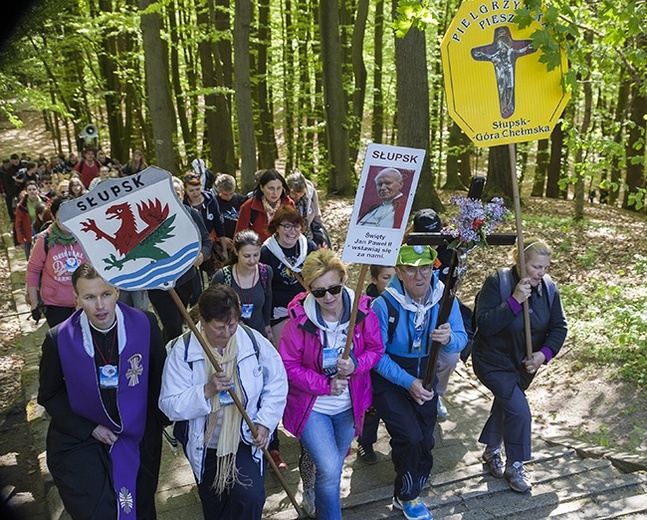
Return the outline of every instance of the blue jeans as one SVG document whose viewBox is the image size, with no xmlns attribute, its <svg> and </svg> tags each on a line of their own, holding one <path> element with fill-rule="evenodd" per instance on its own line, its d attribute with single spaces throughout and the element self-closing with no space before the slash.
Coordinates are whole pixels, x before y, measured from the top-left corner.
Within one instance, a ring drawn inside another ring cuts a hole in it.
<svg viewBox="0 0 647 520">
<path fill-rule="evenodd" d="M 304 447 L 311 456 L 316 466 L 315 493 L 315 502 L 319 520 L 341 520 L 340 483 L 344 460 L 353 439 L 355 430 L 353 412 L 353 408 L 331 416 L 312 411 L 308 419 L 302 434 L 301 441 Z"/>
</svg>

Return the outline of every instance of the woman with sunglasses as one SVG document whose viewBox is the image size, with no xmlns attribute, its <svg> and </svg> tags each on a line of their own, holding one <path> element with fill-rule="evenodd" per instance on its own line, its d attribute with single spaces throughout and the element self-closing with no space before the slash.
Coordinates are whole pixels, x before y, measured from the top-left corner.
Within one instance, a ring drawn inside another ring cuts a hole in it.
<svg viewBox="0 0 647 520">
<path fill-rule="evenodd" d="M 294 207 L 294 202 L 288 197 L 289 189 L 283 176 L 276 169 L 268 169 L 261 173 L 258 179 L 257 185 L 252 195 L 240 208 L 240 212 L 236 228 L 236 232 L 246 229 L 250 229 L 256 232 L 263 242 L 274 233 L 267 228 L 269 223 L 275 215 L 280 206 L 287 205 Z"/>
<path fill-rule="evenodd" d="M 284 329 L 279 348 L 288 376 L 289 390 L 283 421 L 286 429 L 300 440 L 316 465 L 315 502 L 319 520 L 341 519 L 340 482 L 344 460 L 353 438 L 361 432 L 364 413 L 372 401 L 370 370 L 380 359 L 384 349 L 377 316 L 370 308 L 370 298 L 361 295 L 348 359 L 342 357 L 347 338 L 354 292 L 345 286 L 346 272 L 343 264 L 331 250 L 321 249 L 308 256 L 301 272 L 309 292 L 298 295 L 288 306 L 289 319 Z"/>
</svg>

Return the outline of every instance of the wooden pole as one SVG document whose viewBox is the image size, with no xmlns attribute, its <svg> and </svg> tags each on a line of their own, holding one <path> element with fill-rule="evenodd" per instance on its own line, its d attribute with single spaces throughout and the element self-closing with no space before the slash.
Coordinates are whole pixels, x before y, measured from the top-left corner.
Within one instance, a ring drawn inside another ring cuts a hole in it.
<svg viewBox="0 0 647 520">
<path fill-rule="evenodd" d="M 368 264 L 362 264 L 356 289 L 350 318 L 347 338 L 345 348 L 342 355 L 342 359 L 348 359 L 352 342 L 359 302 L 362 292 L 365 278 L 368 268 Z"/>
<path fill-rule="evenodd" d="M 515 215 L 515 219 L 517 235 L 518 259 L 518 266 L 519 274 L 521 278 L 525 277 L 525 259 L 523 239 L 520 199 L 518 183 L 516 176 L 516 159 L 515 144 L 511 143 L 509 145 L 509 150 L 511 173 Z M 532 359 L 532 341 L 528 299 L 523 302 L 524 321 L 526 344 L 526 359 Z"/>
<path fill-rule="evenodd" d="M 210 347 L 196 326 L 174 288 L 170 288 L 169 292 L 171 296 L 184 318 L 191 331 L 196 337 L 202 347 L 205 354 L 217 372 L 221 372 L 222 370 L 210 349 Z M 295 497 L 277 466 L 273 460 L 267 448 L 263 447 L 262 451 L 265 457 L 287 494 L 300 517 L 302 517 L 303 513 Z M 258 432 L 256 427 L 247 413 L 242 403 L 233 389 L 227 390 L 241 413 L 253 436 L 256 437 Z"/>
</svg>

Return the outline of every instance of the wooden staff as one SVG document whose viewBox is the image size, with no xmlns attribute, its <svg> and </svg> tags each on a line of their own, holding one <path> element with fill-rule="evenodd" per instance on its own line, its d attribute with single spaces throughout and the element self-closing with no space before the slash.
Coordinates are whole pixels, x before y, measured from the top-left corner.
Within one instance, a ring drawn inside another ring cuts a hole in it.
<svg viewBox="0 0 647 520">
<path fill-rule="evenodd" d="M 455 249 L 453 249 L 450 261 L 449 270 L 446 279 L 435 328 L 447 322 L 450 316 L 459 282 L 458 275 L 458 255 Z M 426 390 L 431 391 L 435 377 L 440 349 L 443 345 L 436 341 L 433 341 L 429 352 L 425 374 L 423 380 L 423 386 Z M 476 176 L 472 178 L 467 198 L 477 200 L 481 200 L 485 182 L 485 177 Z"/>
<path fill-rule="evenodd" d="M 205 354 L 217 372 L 222 372 L 222 370 L 210 349 L 210 347 L 196 326 L 174 288 L 170 288 L 169 292 L 171 296 L 184 318 L 191 331 L 197 338 Z M 287 494 L 300 517 L 304 515 L 296 499 L 272 458 L 267 448 L 263 447 L 262 450 L 265 457 Z M 238 409 L 241 413 L 253 436 L 256 437 L 258 432 L 256 427 L 247 413 L 242 403 L 232 387 L 228 391 Z"/>
<path fill-rule="evenodd" d="M 368 269 L 368 264 L 362 264 L 356 289 L 351 313 L 347 338 L 346 341 L 345 348 L 342 354 L 342 359 L 348 359 L 350 352 L 356 319 L 360 299 L 366 274 Z"/>
<path fill-rule="evenodd" d="M 450 262 L 449 272 L 446 279 L 439 311 L 435 328 L 447 322 L 451 313 L 455 297 L 455 291 L 457 280 L 457 272 L 458 256 L 455 250 L 452 250 L 452 254 Z M 431 346 L 426 369 L 423 381 L 423 385 L 426 390 L 431 391 L 433 386 L 433 382 L 435 377 L 439 354 L 442 344 L 434 340 Z"/>
<path fill-rule="evenodd" d="M 520 199 L 518 183 L 516 176 L 516 161 L 515 144 L 510 143 L 509 150 L 511 173 L 513 194 L 515 213 L 515 219 L 517 235 L 518 259 L 518 264 L 519 274 L 521 278 L 525 277 L 525 257 L 523 239 Z M 529 303 L 527 299 L 523 302 L 524 321 L 526 344 L 526 358 L 531 359 L 533 354 L 529 308 Z"/>
</svg>

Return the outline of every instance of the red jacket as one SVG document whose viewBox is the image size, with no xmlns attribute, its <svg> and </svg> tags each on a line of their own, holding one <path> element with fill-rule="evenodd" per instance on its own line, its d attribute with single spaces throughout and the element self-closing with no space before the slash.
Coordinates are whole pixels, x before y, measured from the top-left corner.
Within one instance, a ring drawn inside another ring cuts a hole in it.
<svg viewBox="0 0 647 520">
<path fill-rule="evenodd" d="M 289 388 L 286 407 L 283 418 L 284 427 L 299 439 L 317 398 L 321 395 L 330 395 L 330 379 L 322 373 L 322 347 L 318 328 L 309 319 L 303 307 L 303 301 L 309 293 L 301 293 L 294 298 L 288 307 L 289 319 L 282 331 L 279 349 L 288 376 Z M 369 306 L 371 299 L 363 294 L 360 299 L 353 340 L 353 354 L 357 362 L 355 370 L 349 378 L 349 388 L 353 410 L 356 436 L 362 432 L 364 413 L 372 403 L 372 389 L 369 371 L 378 363 L 384 351 L 379 320 Z"/>
<path fill-rule="evenodd" d="M 26 198 L 23 198 L 19 203 L 16 208 L 14 225 L 18 244 L 21 245 L 32 242 L 32 235 L 34 231 L 32 225 L 33 224 L 30 217 Z M 41 200 L 49 206 L 50 201 L 47 197 L 40 195 Z"/>
<path fill-rule="evenodd" d="M 236 233 L 242 230 L 249 229 L 254 230 L 259 236 L 262 243 L 270 236 L 267 229 L 269 222 L 262 201 L 253 195 L 251 198 L 244 202 L 240 208 L 238 220 L 235 231 Z M 283 195 L 280 201 L 280 205 L 288 205 L 295 207 L 294 202 L 287 195 Z"/>
</svg>

